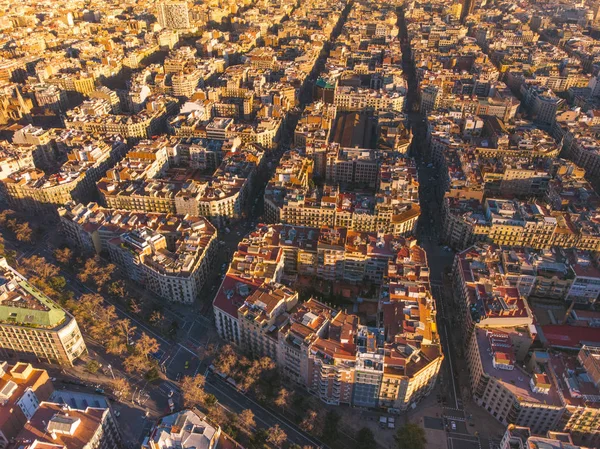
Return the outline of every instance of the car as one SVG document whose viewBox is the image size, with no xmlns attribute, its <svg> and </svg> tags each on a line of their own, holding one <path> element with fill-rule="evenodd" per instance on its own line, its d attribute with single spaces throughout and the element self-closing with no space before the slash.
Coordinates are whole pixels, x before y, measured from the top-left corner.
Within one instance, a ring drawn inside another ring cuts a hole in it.
<svg viewBox="0 0 600 449">
<path fill-rule="evenodd" d="M 456 431 L 457 428 L 456 423 L 455 421 L 451 421 L 451 429 L 454 431 Z"/>
<path fill-rule="evenodd" d="M 168 400 L 168 404 L 171 412 L 173 412 L 175 407 L 175 405 L 173 399 L 169 398 Z"/>
<path fill-rule="evenodd" d="M 384 429 L 387 428 L 387 417 L 383 416 L 381 416 L 379 420 L 379 424 L 380 428 Z"/>
<path fill-rule="evenodd" d="M 121 414 L 120 411 L 115 411 L 114 413 L 115 417 L 118 417 L 116 418 L 120 417 Z"/>
<path fill-rule="evenodd" d="M 157 361 L 160 361 L 164 355 L 164 351 L 163 350 L 159 350 L 155 352 L 150 354 L 150 357 Z"/>
<path fill-rule="evenodd" d="M 170 389 L 168 392 L 168 397 L 171 398 L 174 394 L 174 390 Z"/>
<path fill-rule="evenodd" d="M 189 361 L 186 361 L 184 367 L 185 365 L 185 369 L 189 369 Z"/>
<path fill-rule="evenodd" d="M 97 387 L 99 388 L 95 388 L 95 392 L 99 394 L 104 394 L 104 389 Z"/>
</svg>

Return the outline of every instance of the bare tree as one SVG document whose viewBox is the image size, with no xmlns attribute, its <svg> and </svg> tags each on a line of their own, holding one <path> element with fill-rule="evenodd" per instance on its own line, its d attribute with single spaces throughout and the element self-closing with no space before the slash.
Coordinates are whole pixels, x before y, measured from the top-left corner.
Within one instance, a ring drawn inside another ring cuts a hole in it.
<svg viewBox="0 0 600 449">
<path fill-rule="evenodd" d="M 205 378 L 203 375 L 198 374 L 195 376 L 184 376 L 181 382 L 181 388 L 183 401 L 185 407 L 191 407 L 198 404 L 202 404 L 205 400 L 206 394 L 204 390 Z"/>
<path fill-rule="evenodd" d="M 7 209 L 0 212 L 0 226 L 6 226 L 9 219 L 14 213 L 14 211 L 9 209 Z"/>
<path fill-rule="evenodd" d="M 113 282 L 109 285 L 108 292 L 111 296 L 113 296 L 117 298 L 125 298 L 127 294 L 127 290 L 124 281 L 120 280 L 117 281 Z"/>
<path fill-rule="evenodd" d="M 300 427 L 301 429 L 307 432 L 311 432 L 314 430 L 316 421 L 318 416 L 317 412 L 313 410 L 308 410 L 306 415 L 302 421 L 301 420 Z"/>
<path fill-rule="evenodd" d="M 131 386 L 126 378 L 116 378 L 112 383 L 112 388 L 115 395 L 120 398 L 128 397 L 131 392 Z"/>
<path fill-rule="evenodd" d="M 114 264 L 104 264 L 100 258 L 98 256 L 86 260 L 84 267 L 77 275 L 79 280 L 84 283 L 92 281 L 100 292 L 103 286 L 108 285 L 116 268 Z"/>
<path fill-rule="evenodd" d="M 256 423 L 254 414 L 251 409 L 245 409 L 240 413 L 238 418 L 239 420 L 240 425 L 246 430 L 250 430 L 256 426 Z"/>
<path fill-rule="evenodd" d="M 34 255 L 28 258 L 21 258 L 20 265 L 24 267 L 28 271 L 45 281 L 53 277 L 58 275 L 60 271 L 56 266 L 46 261 L 44 257 Z"/>
<path fill-rule="evenodd" d="M 131 342 L 137 328 L 133 325 L 129 319 L 124 318 L 114 322 L 114 327 L 116 331 L 123 339 L 126 346 L 130 346 L 130 342 Z"/>
<path fill-rule="evenodd" d="M 139 355 L 145 357 L 147 360 L 150 354 L 156 353 L 160 349 L 160 345 L 156 339 L 149 336 L 145 333 L 142 333 L 141 337 L 136 341 L 134 346 L 136 351 Z"/>
<path fill-rule="evenodd" d="M 288 406 L 290 398 L 290 395 L 289 391 L 282 387 L 279 391 L 274 403 L 277 407 L 282 407 L 280 408 L 284 409 Z"/>
<path fill-rule="evenodd" d="M 33 239 L 33 232 L 28 222 L 24 222 L 16 225 L 13 229 L 16 239 L 22 242 L 30 243 Z"/>
<path fill-rule="evenodd" d="M 147 367 L 147 360 L 134 353 L 128 356 L 123 360 L 123 364 L 124 368 L 127 373 L 134 373 L 139 374 L 144 372 Z"/>
<path fill-rule="evenodd" d="M 281 447 L 287 439 L 287 434 L 282 430 L 278 424 L 268 429 L 269 435 L 267 441 L 277 447 Z"/>
<path fill-rule="evenodd" d="M 87 331 L 93 323 L 97 310 L 103 307 L 104 300 L 100 295 L 94 294 L 82 294 L 78 301 L 69 301 L 68 306 L 81 326 Z"/>
<path fill-rule="evenodd" d="M 162 324 L 165 317 L 164 316 L 160 311 L 154 310 L 151 314 L 149 318 L 149 322 L 153 325 L 158 327 Z"/>
<path fill-rule="evenodd" d="M 54 256 L 59 263 L 64 265 L 68 265 L 71 261 L 73 256 L 73 253 L 71 249 L 67 247 L 66 247 L 62 249 L 59 248 L 54 251 Z"/>
<path fill-rule="evenodd" d="M 237 364 L 239 359 L 239 355 L 235 352 L 231 345 L 226 345 L 222 347 L 222 348 L 214 362 L 214 366 L 222 373 L 229 376 L 233 373 L 234 369 Z"/>
</svg>

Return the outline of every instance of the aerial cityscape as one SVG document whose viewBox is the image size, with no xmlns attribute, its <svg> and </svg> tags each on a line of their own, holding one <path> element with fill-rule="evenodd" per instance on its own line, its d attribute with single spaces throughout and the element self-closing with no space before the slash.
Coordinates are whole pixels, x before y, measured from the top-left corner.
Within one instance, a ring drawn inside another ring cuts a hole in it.
<svg viewBox="0 0 600 449">
<path fill-rule="evenodd" d="M 24 0 L 0 0 L 0 449 L 599 449 L 600 439 L 600 0 Z"/>
</svg>

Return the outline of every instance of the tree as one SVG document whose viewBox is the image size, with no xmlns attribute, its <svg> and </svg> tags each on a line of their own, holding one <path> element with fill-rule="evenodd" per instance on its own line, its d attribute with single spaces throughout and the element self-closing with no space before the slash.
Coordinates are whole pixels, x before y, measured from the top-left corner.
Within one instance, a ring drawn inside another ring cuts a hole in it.
<svg viewBox="0 0 600 449">
<path fill-rule="evenodd" d="M 126 342 L 121 335 L 117 332 L 112 332 L 105 342 L 105 346 L 107 353 L 114 355 L 119 355 L 123 354 L 127 352 L 127 346 Z"/>
<path fill-rule="evenodd" d="M 140 355 L 133 353 L 125 358 L 123 361 L 123 367 L 127 373 L 135 373 L 139 374 L 143 373 L 147 365 L 146 359 L 140 359 Z"/>
<path fill-rule="evenodd" d="M 283 411 L 288 405 L 290 400 L 290 395 L 289 391 L 282 387 L 279 391 L 275 400 L 274 403 L 277 407 L 281 407 Z"/>
<path fill-rule="evenodd" d="M 33 238 L 33 232 L 28 222 L 24 222 L 18 224 L 12 229 L 14 233 L 17 240 L 21 242 L 25 242 L 28 243 L 32 242 Z"/>
<path fill-rule="evenodd" d="M 93 312 L 94 319 L 95 318 L 89 327 L 90 336 L 100 342 L 101 344 L 106 345 L 107 343 L 114 334 L 114 329 L 113 324 L 118 318 L 115 307 L 111 305 L 107 306 L 102 301 L 102 306 Z"/>
<path fill-rule="evenodd" d="M 156 366 L 152 366 L 145 374 L 144 376 L 148 382 L 153 382 L 159 379 L 160 375 L 158 370 Z"/>
<path fill-rule="evenodd" d="M 254 413 L 249 409 L 245 409 L 239 414 L 238 421 L 241 426 L 245 429 L 250 430 L 256 426 L 256 423 Z"/>
<path fill-rule="evenodd" d="M 26 258 L 21 259 L 20 263 L 26 270 L 30 272 L 44 281 L 48 281 L 50 278 L 55 277 L 59 275 L 60 271 L 56 266 L 46 261 L 44 257 L 33 255 L 32 257 Z"/>
<path fill-rule="evenodd" d="M 57 292 L 62 292 L 65 288 L 67 283 L 64 277 L 60 276 L 53 276 L 48 280 L 48 284 L 51 288 Z"/>
<path fill-rule="evenodd" d="M 0 226 L 4 227 L 6 226 L 9 219 L 14 214 L 14 210 L 7 209 L 5 210 L 0 212 Z"/>
<path fill-rule="evenodd" d="M 269 434 L 267 430 L 263 428 L 257 428 L 250 439 L 249 444 L 250 449 L 268 449 L 269 446 L 267 444 L 269 438 Z"/>
<path fill-rule="evenodd" d="M 151 314 L 149 318 L 149 322 L 153 325 L 157 327 L 160 327 L 163 322 L 164 318 L 164 316 L 160 311 L 156 310 L 151 313 Z"/>
<path fill-rule="evenodd" d="M 318 416 L 317 412 L 313 410 L 308 410 L 306 415 L 302 421 L 301 420 L 300 427 L 301 429 L 307 432 L 311 432 L 314 430 L 316 421 Z"/>
<path fill-rule="evenodd" d="M 211 409 L 217 405 L 218 401 L 216 397 L 212 394 L 206 394 L 203 401 L 206 408 Z"/>
<path fill-rule="evenodd" d="M 82 294 L 78 301 L 69 301 L 68 306 L 74 315 L 76 319 L 82 326 L 85 330 L 89 330 L 96 318 L 96 314 L 103 306 L 104 299 L 100 295 L 94 294 Z"/>
<path fill-rule="evenodd" d="M 116 298 L 122 299 L 123 297 L 124 299 L 127 294 L 127 290 L 124 281 L 120 280 L 113 282 L 109 285 L 108 292 L 110 295 Z"/>
<path fill-rule="evenodd" d="M 218 369 L 217 370 L 227 376 L 231 375 L 238 362 L 239 358 L 238 354 L 234 350 L 231 345 L 224 345 L 219 353 L 214 362 L 214 366 Z"/>
<path fill-rule="evenodd" d="M 425 449 L 427 442 L 424 429 L 418 425 L 413 423 L 408 423 L 399 428 L 394 438 L 396 442 L 398 449 Z"/>
<path fill-rule="evenodd" d="M 63 265 L 67 265 L 70 263 L 73 256 L 73 253 L 71 249 L 67 247 L 66 247 L 62 249 L 58 248 L 54 251 L 54 256 L 58 263 L 62 264 Z"/>
<path fill-rule="evenodd" d="M 160 347 L 159 343 L 156 339 L 149 336 L 145 333 L 142 333 L 141 337 L 135 342 L 135 349 L 139 354 L 139 355 L 144 357 L 148 359 L 150 355 L 155 353 L 159 351 Z"/>
<path fill-rule="evenodd" d="M 134 298 L 130 298 L 128 303 L 129 309 L 133 314 L 137 315 L 141 314 L 142 310 L 142 309 L 139 302 L 135 299 Z"/>
<path fill-rule="evenodd" d="M 205 400 L 206 394 L 204 390 L 205 378 L 203 375 L 198 374 L 195 376 L 184 376 L 181 382 L 182 400 L 183 398 L 184 407 L 188 408 L 198 404 L 202 404 Z"/>
<path fill-rule="evenodd" d="M 131 386 L 126 378 L 115 378 L 112 383 L 112 388 L 115 395 L 120 398 L 124 398 L 129 396 L 131 392 Z"/>
<path fill-rule="evenodd" d="M 278 424 L 268 429 L 269 436 L 266 441 L 277 447 L 281 447 L 287 439 L 287 434 L 282 430 Z"/>
<path fill-rule="evenodd" d="M 130 343 L 132 340 L 136 330 L 136 326 L 133 326 L 130 320 L 126 318 L 114 321 L 114 328 L 116 331 L 117 335 L 119 335 L 123 341 L 123 343 L 126 347 L 130 346 Z"/>
<path fill-rule="evenodd" d="M 215 406 L 210 407 L 209 410 L 209 414 L 211 419 L 215 422 L 222 426 L 225 426 L 229 424 L 229 421 L 228 416 L 223 408 L 215 405 Z"/>
<path fill-rule="evenodd" d="M 358 431 L 356 437 L 356 443 L 355 445 L 356 449 L 377 449 L 377 444 L 373 433 L 368 427 L 364 427 Z"/>
<path fill-rule="evenodd" d="M 86 369 L 89 373 L 94 374 L 99 370 L 100 366 L 100 364 L 95 360 L 90 360 L 86 365 Z"/>
<path fill-rule="evenodd" d="M 80 281 L 85 283 L 92 282 L 100 292 L 101 288 L 108 284 L 112 278 L 112 276 L 116 267 L 112 264 L 104 264 L 100 258 L 97 256 L 93 258 L 87 259 L 83 268 L 78 274 L 77 276 Z"/>
</svg>

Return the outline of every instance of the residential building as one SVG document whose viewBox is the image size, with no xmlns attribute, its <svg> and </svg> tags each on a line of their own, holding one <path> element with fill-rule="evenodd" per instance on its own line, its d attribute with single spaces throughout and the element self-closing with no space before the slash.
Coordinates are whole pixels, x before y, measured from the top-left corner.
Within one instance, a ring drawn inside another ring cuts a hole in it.
<svg viewBox="0 0 600 449">
<path fill-rule="evenodd" d="M 2 258 L 0 262 L 0 269 L 2 273 L 0 280 L 0 337 L 0 350 L 7 357 L 19 357 L 70 366 L 86 351 L 86 346 L 76 321 L 74 317 L 61 308 L 31 284 Z"/>
</svg>

